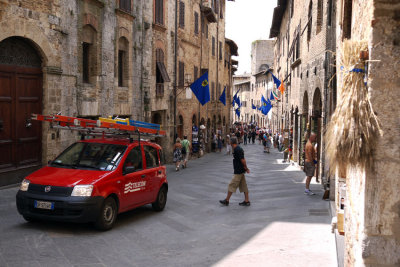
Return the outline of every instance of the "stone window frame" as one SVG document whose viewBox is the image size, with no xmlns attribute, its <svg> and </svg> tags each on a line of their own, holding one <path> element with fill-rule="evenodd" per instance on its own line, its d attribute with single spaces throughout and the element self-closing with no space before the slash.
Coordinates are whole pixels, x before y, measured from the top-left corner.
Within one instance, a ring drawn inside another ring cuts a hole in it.
<svg viewBox="0 0 400 267">
<path fill-rule="evenodd" d="M 312 0 L 310 0 L 308 11 L 308 23 L 307 28 L 308 26 L 307 33 L 307 41 L 310 42 L 312 33 L 312 10 L 313 8 L 312 4 Z"/>
<path fill-rule="evenodd" d="M 342 41 L 345 39 L 351 39 L 352 18 L 353 1 L 351 0 L 343 0 L 342 5 L 342 18 L 341 22 L 342 30 Z"/>
<path fill-rule="evenodd" d="M 318 0 L 317 5 L 317 15 L 316 30 L 316 34 L 320 33 L 322 29 L 323 19 L 323 0 Z"/>
<path fill-rule="evenodd" d="M 198 73 L 198 67 L 196 66 L 194 66 L 193 77 L 194 78 L 193 81 L 195 81 L 199 78 Z"/>
<path fill-rule="evenodd" d="M 82 82 L 86 84 L 96 84 L 96 77 L 98 74 L 98 52 L 97 54 L 98 48 L 98 32 L 96 28 L 91 24 L 85 24 L 82 28 L 81 57 L 82 55 L 81 62 L 81 66 Z"/>
<path fill-rule="evenodd" d="M 185 77 L 185 65 L 183 61 L 179 61 L 178 68 L 179 78 L 178 82 L 178 86 L 183 87 L 184 87 Z"/>
<path fill-rule="evenodd" d="M 118 39 L 117 60 L 117 73 L 118 87 L 128 87 L 130 69 L 129 66 L 129 43 L 128 39 L 124 36 L 122 36 Z"/>
<path fill-rule="evenodd" d="M 194 13 L 194 33 L 196 36 L 199 35 L 199 14 L 196 10 Z"/>
<path fill-rule="evenodd" d="M 222 52 L 222 47 L 223 49 L 222 43 L 223 42 L 219 41 L 219 60 L 222 60 L 223 59 Z"/>
<path fill-rule="evenodd" d="M 216 41 L 214 36 L 212 36 L 212 56 L 215 56 L 215 43 Z"/>
<path fill-rule="evenodd" d="M 119 3 L 119 9 L 123 11 L 128 13 L 132 13 L 132 0 L 120 0 L 118 1 Z"/>
</svg>

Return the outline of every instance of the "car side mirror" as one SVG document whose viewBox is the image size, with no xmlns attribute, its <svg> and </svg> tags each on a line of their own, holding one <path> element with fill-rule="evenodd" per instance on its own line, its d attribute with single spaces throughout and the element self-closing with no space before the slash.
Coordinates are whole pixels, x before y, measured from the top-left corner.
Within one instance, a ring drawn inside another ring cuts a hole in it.
<svg viewBox="0 0 400 267">
<path fill-rule="evenodd" d="M 125 166 L 123 172 L 124 175 L 131 173 L 135 171 L 135 167 L 133 166 Z"/>
</svg>

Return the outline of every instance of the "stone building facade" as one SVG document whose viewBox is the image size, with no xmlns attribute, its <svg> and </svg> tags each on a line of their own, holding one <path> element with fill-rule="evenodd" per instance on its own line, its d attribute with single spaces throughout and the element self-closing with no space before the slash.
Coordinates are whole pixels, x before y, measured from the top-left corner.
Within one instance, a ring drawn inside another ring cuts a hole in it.
<svg viewBox="0 0 400 267">
<path fill-rule="evenodd" d="M 260 127 L 266 127 L 267 118 L 257 109 L 252 109 L 253 105 L 257 107 L 261 106 L 261 96 L 267 97 L 268 77 L 264 74 L 266 70 L 273 68 L 274 60 L 274 55 L 273 51 L 274 45 L 274 40 L 257 40 L 252 43 L 251 52 L 251 74 L 236 75 L 234 78 L 235 82 L 235 88 L 234 93 L 240 89 L 238 95 L 242 103 L 242 107 L 240 108 L 241 114 L 240 121 L 250 124 L 251 123 L 256 124 Z M 247 87 L 247 80 L 244 87 L 242 81 L 243 78 L 248 78 L 250 83 Z"/>
<path fill-rule="evenodd" d="M 336 102 L 336 93 L 335 72 L 335 37 L 334 26 L 335 10 L 334 1 L 328 0 L 306 0 L 296 1 L 292 0 L 286 1 L 279 0 L 274 12 L 272 26 L 270 32 L 270 37 L 275 39 L 275 54 L 274 75 L 284 83 L 285 89 L 283 96 L 278 90 L 281 102 L 274 106 L 273 112 L 280 115 L 274 124 L 280 125 L 278 131 L 292 132 L 293 159 L 300 165 L 304 165 L 304 149 L 308 134 L 312 131 L 316 133 L 318 146 L 317 152 L 319 161 L 317 169 L 317 177 L 322 179 L 326 185 L 330 178 L 328 174 L 329 166 L 326 165 L 324 154 L 325 141 L 323 135 L 328 121 L 334 109 L 331 104 Z M 331 182 L 334 186 L 333 176 Z"/>
<path fill-rule="evenodd" d="M 225 38 L 225 1 L 184 0 L 176 1 L 154 1 L 153 29 L 152 30 L 153 56 L 150 73 L 152 80 L 150 87 L 148 110 L 150 114 L 152 122 L 158 123 L 169 132 L 169 136 L 161 141 L 166 148 L 167 155 L 172 156 L 171 145 L 176 137 L 188 136 L 188 140 L 192 141 L 192 127 L 206 126 L 204 141 L 208 152 L 210 145 L 210 136 L 218 130 L 225 133 L 229 127 L 231 119 L 229 101 L 225 107 L 218 99 L 226 87 L 226 98 L 231 99 L 232 83 L 232 74 L 234 70 L 234 63 L 230 57 L 237 54 L 237 46 L 233 41 Z M 205 72 L 208 72 L 211 101 L 202 107 L 191 91 L 190 85 Z M 175 36 L 175 27 L 177 27 L 177 36 Z"/>
<path fill-rule="evenodd" d="M 318 133 L 318 153 L 319 161 L 317 174 L 325 181 L 329 180 L 331 199 L 335 199 L 337 212 L 344 207 L 344 232 L 345 236 L 344 266 L 398 266 L 400 262 L 400 238 L 399 231 L 400 215 L 399 208 L 400 198 L 398 193 L 400 186 L 398 176 L 395 172 L 399 165 L 399 137 L 398 106 L 395 102 L 399 96 L 399 75 L 396 67 L 399 63 L 399 22 L 398 15 L 400 8 L 398 1 L 320 0 L 296 1 L 296 8 L 292 8 L 294 1 L 280 0 L 275 8 L 270 37 L 276 37 L 274 74 L 284 81 L 286 90 L 281 102 L 274 107 L 281 116 L 280 130 L 293 128 L 294 160 L 301 165 L 303 160 L 302 151 L 309 132 L 314 131 Z M 372 108 L 381 123 L 382 132 L 370 157 L 372 165 L 349 165 L 345 168 L 331 170 L 325 155 L 326 140 L 323 134 L 335 111 L 341 104 L 339 95 L 344 91 L 343 73 L 337 63 L 343 53 L 341 44 L 347 39 L 355 41 L 368 40 L 368 56 L 365 67 L 365 80 Z"/>
<path fill-rule="evenodd" d="M 381 124 L 382 134 L 377 141 L 375 149 L 370 156 L 373 164 L 367 167 L 351 166 L 337 172 L 337 181 L 341 180 L 346 183 L 345 214 L 344 230 L 345 234 L 345 245 L 344 260 L 345 266 L 400 266 L 400 194 L 399 196 L 400 182 L 398 171 L 400 163 L 399 158 L 400 129 L 399 116 L 400 112 L 398 102 L 400 95 L 400 75 L 397 67 L 400 63 L 400 22 L 399 18 L 400 10 L 400 5 L 398 1 L 388 1 L 372 0 L 368 1 L 352 0 L 354 1 L 342 0 L 336 2 L 337 15 L 336 20 L 336 33 L 337 59 L 342 56 L 342 42 L 346 39 L 355 40 L 367 40 L 369 56 L 366 68 L 366 85 L 369 93 L 371 105 Z M 338 93 L 345 89 L 343 85 L 343 73 L 338 70 Z"/>
<path fill-rule="evenodd" d="M 185 91 L 189 83 L 204 70 L 209 70 L 210 81 L 214 86 L 215 96 L 227 85 L 227 96 L 231 97 L 232 54 L 237 54 L 237 46 L 233 41 L 225 39 L 225 1 L 178 1 L 178 38 L 175 46 L 175 21 L 176 1 L 168 0 L 141 1 L 137 0 L 80 0 L 76 1 L 0 0 L 0 110 L 0 155 L 0 185 L 18 182 L 27 174 L 53 158 L 79 137 L 74 133 L 50 129 L 47 123 L 30 122 L 30 113 L 55 114 L 95 119 L 99 117 L 115 116 L 159 123 L 169 136 L 158 140 L 170 155 L 174 131 L 181 130 L 180 134 L 190 135 L 193 120 L 199 125 L 200 115 L 206 122 L 208 118 L 220 126 L 230 121 L 229 107 L 223 107 L 215 100 L 199 110 L 197 101 Z M 176 121 L 174 115 L 175 87 L 177 91 Z M 182 65 L 183 76 L 175 75 Z M 183 79 L 185 83 L 175 86 L 175 77 L 177 82 Z M 191 74 L 191 79 L 185 79 L 185 74 Z"/>
<path fill-rule="evenodd" d="M 2 176 L 0 184 L 17 182 L 29 172 L 53 158 L 77 138 L 76 134 L 65 131 L 57 131 L 50 129 L 48 124 L 30 123 L 30 113 L 59 114 L 91 118 L 113 115 L 141 119 L 140 79 L 142 68 L 138 68 L 131 62 L 140 62 L 143 54 L 141 34 L 142 30 L 136 26 L 142 22 L 142 6 L 139 2 L 131 0 L 107 1 L 93 0 L 71 1 L 19 1 L 0 0 L 0 6 L 0 59 L 1 93 L 4 97 L 1 102 L 2 110 L 2 123 L 4 127 L 1 136 L 3 143 L 1 150 L 4 157 L 0 163 Z M 30 152 L 21 157 L 21 150 Z M 13 84 L 13 80 L 19 80 L 20 84 Z"/>
</svg>

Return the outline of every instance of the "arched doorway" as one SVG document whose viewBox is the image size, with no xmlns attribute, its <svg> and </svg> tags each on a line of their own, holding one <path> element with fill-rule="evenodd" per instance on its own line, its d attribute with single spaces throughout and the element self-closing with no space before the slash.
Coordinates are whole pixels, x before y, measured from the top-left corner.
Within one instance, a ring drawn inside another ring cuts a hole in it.
<svg viewBox="0 0 400 267">
<path fill-rule="evenodd" d="M 322 116 L 321 117 L 322 111 L 322 106 L 321 93 L 319 88 L 316 88 L 314 93 L 313 100 L 313 106 L 311 119 L 311 123 L 310 127 L 312 132 L 316 133 L 317 137 L 317 161 L 320 162 L 321 148 L 321 136 L 322 136 L 321 132 Z M 316 170 L 316 177 L 317 181 L 319 180 L 319 176 L 320 164 L 318 164 Z"/>
<path fill-rule="evenodd" d="M 197 122 L 197 118 L 195 114 L 192 116 L 192 126 L 196 126 Z"/>
<path fill-rule="evenodd" d="M 0 42 L 0 172 L 14 171 L 40 165 L 42 148 L 41 139 L 41 123 L 31 123 L 31 114 L 42 113 L 42 97 L 43 93 L 42 84 L 42 60 L 34 45 L 30 40 L 19 37 L 10 37 Z"/>
<path fill-rule="evenodd" d="M 308 133 L 307 129 L 308 119 L 308 94 L 306 90 L 304 93 L 303 100 L 303 104 L 301 118 L 300 129 L 300 133 L 299 158 L 299 165 L 304 165 L 305 153 L 305 145 L 308 139 Z"/>
</svg>

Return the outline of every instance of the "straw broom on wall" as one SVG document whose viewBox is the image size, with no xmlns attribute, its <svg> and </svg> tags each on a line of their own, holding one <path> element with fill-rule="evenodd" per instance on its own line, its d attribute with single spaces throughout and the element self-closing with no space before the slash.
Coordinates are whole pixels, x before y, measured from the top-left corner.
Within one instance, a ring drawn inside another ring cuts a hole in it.
<svg viewBox="0 0 400 267">
<path fill-rule="evenodd" d="M 368 94 L 367 86 L 364 83 L 365 61 L 359 57 L 363 51 L 368 51 L 368 46 L 367 41 L 356 41 L 346 40 L 343 44 L 341 60 L 340 64 L 343 75 L 342 86 L 338 100 L 338 104 L 325 133 L 325 137 L 327 141 L 326 154 L 330 164 L 331 171 L 334 171 L 337 167 L 341 168 L 349 165 L 358 165 L 362 167 L 372 166 L 372 153 L 375 147 L 381 131 L 378 119 L 374 113 Z"/>
</svg>

